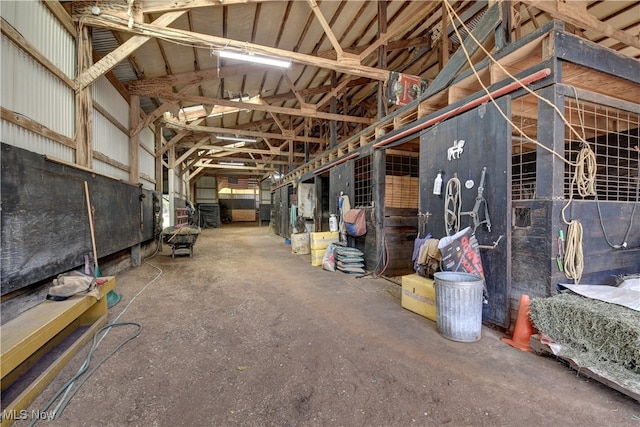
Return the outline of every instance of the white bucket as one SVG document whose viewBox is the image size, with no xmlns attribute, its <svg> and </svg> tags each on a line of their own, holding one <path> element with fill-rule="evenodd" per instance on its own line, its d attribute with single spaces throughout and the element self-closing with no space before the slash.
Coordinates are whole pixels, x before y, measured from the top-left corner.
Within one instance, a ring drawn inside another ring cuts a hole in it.
<svg viewBox="0 0 640 427">
<path fill-rule="evenodd" d="M 330 232 L 334 232 L 338 231 L 338 222 L 337 217 L 335 214 L 331 214 L 329 220 L 329 228 Z"/>
</svg>

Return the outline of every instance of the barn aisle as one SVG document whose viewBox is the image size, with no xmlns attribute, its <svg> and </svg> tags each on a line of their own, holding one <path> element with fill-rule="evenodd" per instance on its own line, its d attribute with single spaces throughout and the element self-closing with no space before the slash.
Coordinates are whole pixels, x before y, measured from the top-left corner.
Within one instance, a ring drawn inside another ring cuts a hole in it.
<svg viewBox="0 0 640 427">
<path fill-rule="evenodd" d="M 292 255 L 288 246 L 265 227 L 229 226 L 204 230 L 196 243 L 193 256 L 171 258 L 168 247 L 140 267 L 118 274 L 116 290 L 124 295 L 122 301 L 111 309 L 110 320 L 119 315 L 139 291 L 147 285 L 119 320 L 141 323 L 143 332 L 117 352 L 83 386 L 59 418 L 46 425 L 166 426 L 241 425 L 354 425 L 379 426 L 438 425 L 638 425 L 640 410 L 636 402 L 594 381 L 587 380 L 554 359 L 517 351 L 501 342 L 501 333 L 483 327 L 479 343 L 456 343 L 437 334 L 435 323 L 401 308 L 399 286 L 383 279 L 361 278 L 311 267 L 308 255 Z M 78 354 L 29 409 L 39 410 L 78 369 L 89 348 Z M 113 329 L 97 350 L 94 361 L 98 361 L 134 330 L 122 327 Z"/>
</svg>

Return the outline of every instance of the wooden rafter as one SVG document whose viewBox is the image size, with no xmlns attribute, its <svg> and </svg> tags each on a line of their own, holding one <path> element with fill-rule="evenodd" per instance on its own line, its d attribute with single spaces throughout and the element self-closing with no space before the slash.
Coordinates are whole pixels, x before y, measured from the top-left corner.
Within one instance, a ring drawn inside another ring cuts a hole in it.
<svg viewBox="0 0 640 427">
<path fill-rule="evenodd" d="M 586 30 L 591 30 L 605 35 L 635 48 L 640 49 L 640 39 L 639 37 L 618 29 L 597 19 L 586 11 L 584 7 L 577 7 L 569 2 L 530 0 L 520 0 L 524 3 L 548 13 L 552 16 Z"/>
<path fill-rule="evenodd" d="M 358 123 L 369 124 L 373 123 L 371 119 L 355 116 L 351 116 L 321 112 L 310 109 L 300 109 L 284 107 L 280 107 L 266 104 L 253 103 L 223 99 L 197 96 L 193 95 L 179 95 L 171 92 L 165 93 L 145 93 L 145 95 L 161 98 L 167 100 L 179 100 L 193 102 L 197 104 L 208 105 L 218 105 L 231 107 L 240 109 L 253 110 L 296 116 L 308 116 L 328 120 L 333 120 Z"/>
<path fill-rule="evenodd" d="M 290 131 L 285 134 L 270 133 L 247 130 L 239 130 L 231 128 L 225 128 L 202 126 L 195 124 L 187 124 L 174 119 L 164 118 L 165 125 L 170 128 L 189 131 L 187 132 L 201 132 L 219 134 L 244 136 L 258 138 L 264 137 L 276 139 L 296 140 L 297 141 L 306 142 L 323 143 L 324 139 L 319 138 L 299 136 L 293 132 Z"/>
<path fill-rule="evenodd" d="M 99 61 L 88 69 L 80 74 L 78 80 L 78 89 L 82 89 L 90 84 L 98 78 L 112 69 L 120 62 L 126 58 L 137 49 L 145 43 L 150 40 L 151 36 L 137 35 L 132 37 L 113 51 L 106 55 Z M 169 25 L 185 13 L 183 10 L 176 12 L 170 12 L 163 15 L 154 21 L 154 27 L 163 28 Z"/>
<path fill-rule="evenodd" d="M 87 25 L 135 34 L 145 39 L 143 41 L 133 36 L 131 40 L 136 39 L 139 44 L 133 43 L 126 51 L 132 51 L 148 40 L 150 34 L 162 34 L 165 39 L 180 39 L 189 38 L 192 44 L 207 48 L 215 47 L 253 52 L 259 54 L 267 55 L 290 59 L 295 62 L 316 67 L 331 69 L 348 74 L 366 77 L 376 80 L 387 80 L 389 76 L 389 71 L 383 70 L 345 61 L 336 61 L 296 52 L 227 38 L 173 28 L 168 32 L 164 31 L 167 24 L 157 26 L 156 22 L 167 15 L 180 14 L 185 12 L 169 12 L 150 24 L 134 24 L 130 29 L 125 21 L 107 20 L 99 16 L 84 16 L 83 20 Z M 121 51 L 116 59 L 121 60 L 132 52 Z M 86 79 L 80 81 L 84 83 Z"/>
</svg>

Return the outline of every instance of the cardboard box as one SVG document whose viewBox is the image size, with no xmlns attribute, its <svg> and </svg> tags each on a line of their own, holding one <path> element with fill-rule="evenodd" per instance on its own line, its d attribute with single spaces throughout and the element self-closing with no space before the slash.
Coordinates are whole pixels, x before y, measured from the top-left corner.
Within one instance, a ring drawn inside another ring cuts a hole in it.
<svg viewBox="0 0 640 427">
<path fill-rule="evenodd" d="M 324 255 L 326 251 L 326 249 L 320 249 L 316 250 L 312 249 L 311 252 L 311 262 L 312 266 L 321 266 Z"/>
<path fill-rule="evenodd" d="M 401 303 L 402 307 L 423 316 L 433 321 L 437 321 L 436 306 L 436 297 L 434 280 L 414 274 L 401 277 L 402 291 Z"/>
<path fill-rule="evenodd" d="M 330 243 L 335 243 L 339 242 L 339 232 L 315 232 L 310 234 L 310 246 L 311 250 L 325 250 Z"/>
</svg>

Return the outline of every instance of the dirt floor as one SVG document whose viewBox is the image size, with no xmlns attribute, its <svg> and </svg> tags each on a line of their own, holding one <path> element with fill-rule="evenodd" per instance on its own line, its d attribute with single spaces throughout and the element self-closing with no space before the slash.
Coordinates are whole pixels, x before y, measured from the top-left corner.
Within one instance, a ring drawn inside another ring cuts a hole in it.
<svg viewBox="0 0 640 427">
<path fill-rule="evenodd" d="M 440 336 L 434 322 L 401 308 L 399 286 L 384 279 L 358 278 L 338 272 L 332 273 L 310 265 L 310 255 L 294 255 L 281 238 L 269 233 L 268 227 L 225 227 L 204 230 L 196 243 L 193 256 L 171 258 L 169 247 L 140 266 L 117 275 L 116 290 L 124 295 L 122 301 L 111 309 L 110 322 L 126 309 L 118 321 L 137 322 L 144 328 L 138 337 L 124 345 L 87 380 L 56 421 L 37 423 L 52 426 L 258 426 L 329 425 L 352 426 L 526 426 L 549 425 L 578 426 L 640 426 L 639 403 L 597 382 L 583 378 L 556 359 L 515 350 L 500 341 L 501 333 L 483 327 L 480 342 L 458 343 Z M 63 384 L 77 372 L 88 352 L 88 347 L 72 360 L 28 410 L 41 410 Z M 137 329 L 133 325 L 113 328 L 95 352 L 92 367 Z M 27 420 L 15 422 L 19 426 L 28 425 Z"/>
</svg>

